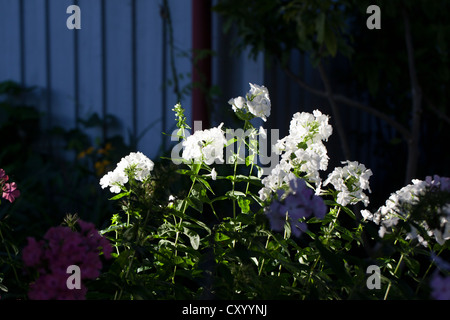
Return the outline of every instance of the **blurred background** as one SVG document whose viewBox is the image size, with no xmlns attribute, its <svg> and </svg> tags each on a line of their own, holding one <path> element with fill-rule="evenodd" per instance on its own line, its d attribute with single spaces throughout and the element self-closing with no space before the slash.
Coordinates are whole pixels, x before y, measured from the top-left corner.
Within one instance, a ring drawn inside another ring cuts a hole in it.
<svg viewBox="0 0 450 320">
<path fill-rule="evenodd" d="M 155 161 L 173 146 L 169 135 L 175 128 L 173 105 L 182 102 L 189 122 L 201 120 L 205 129 L 223 122 L 231 127 L 237 123 L 227 101 L 248 92 L 249 82 L 264 85 L 269 89 L 273 112 L 264 127 L 280 129 L 280 138 L 287 134 L 291 117 L 295 112 L 319 110 L 330 115 L 334 131 L 327 145 L 330 158 L 329 171 L 346 159 L 362 162 L 375 173 L 371 180 L 371 207 L 378 208 L 389 195 L 415 178 L 422 179 L 427 175 L 449 176 L 449 157 L 448 146 L 450 115 L 448 109 L 449 89 L 450 0 L 422 1 L 282 0 L 0 0 L 0 165 L 20 187 L 22 194 L 13 208 L 2 201 L 0 219 L 11 209 L 19 229 L 26 226 L 39 232 L 40 226 L 52 224 L 68 212 L 100 224 L 111 211 L 107 191 L 99 188 L 98 179 L 131 151 L 140 151 Z M 70 29 L 65 25 L 73 12 L 65 12 L 70 5 L 80 6 L 80 29 Z M 368 18 L 380 20 L 380 29 L 368 29 Z M 378 18 L 366 10 L 373 3 L 381 10 Z"/>
</svg>

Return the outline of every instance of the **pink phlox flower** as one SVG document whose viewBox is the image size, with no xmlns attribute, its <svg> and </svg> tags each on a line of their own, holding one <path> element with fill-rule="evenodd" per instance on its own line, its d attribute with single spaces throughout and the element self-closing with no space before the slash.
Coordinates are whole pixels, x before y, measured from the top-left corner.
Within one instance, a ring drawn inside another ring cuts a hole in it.
<svg viewBox="0 0 450 320">
<path fill-rule="evenodd" d="M 30 285 L 30 289 L 28 295 L 31 300 L 84 300 L 87 290 L 87 289 L 82 283 L 80 289 L 74 290 L 68 289 L 66 284 L 67 274 L 59 273 L 52 273 L 43 275 L 33 283 Z"/>
<path fill-rule="evenodd" d="M 100 234 L 95 228 L 94 224 L 80 220 L 77 221 L 81 229 L 81 232 L 85 234 L 86 239 L 89 241 L 90 245 L 94 249 L 101 249 L 106 259 L 109 259 L 113 250 L 112 246 L 108 240 L 102 236 Z"/>
<path fill-rule="evenodd" d="M 23 250 L 23 259 L 26 266 L 33 267 L 38 271 L 40 276 L 35 282 L 31 284 L 28 295 L 30 299 L 43 300 L 54 299 L 63 300 L 67 299 L 74 300 L 84 299 L 87 289 L 81 282 L 81 289 L 71 290 L 67 288 L 66 281 L 68 276 L 67 269 L 70 265 L 76 265 L 80 267 L 81 274 L 81 279 L 94 279 L 99 276 L 102 266 L 102 262 L 99 255 L 102 249 L 106 259 L 111 257 L 112 247 L 108 240 L 100 235 L 93 224 L 78 220 L 81 231 L 77 232 L 68 227 L 59 226 L 50 228 L 44 235 L 44 240 L 38 242 L 32 238 L 28 238 L 28 244 Z"/>
<path fill-rule="evenodd" d="M 26 266 L 31 267 L 35 267 L 39 265 L 42 261 L 43 255 L 43 241 L 37 242 L 34 238 L 30 237 L 27 238 L 28 243 L 26 247 L 23 249 L 22 254 L 22 258 Z"/>
<path fill-rule="evenodd" d="M 111 244 L 106 238 L 102 237 L 100 241 L 100 246 L 102 247 L 103 253 L 106 259 L 110 259 L 111 258 L 111 254 L 113 250 L 113 248 Z"/>
<path fill-rule="evenodd" d="M 8 175 L 7 176 L 4 170 L 5 169 L 0 169 L 0 183 L 8 181 L 9 178 Z"/>
<path fill-rule="evenodd" d="M 20 196 L 20 192 L 17 188 L 17 186 L 15 182 L 11 182 L 13 183 L 5 183 L 5 185 L 3 187 L 3 193 L 2 197 L 11 202 L 11 203 L 15 201 L 15 199 L 19 197 Z"/>
<path fill-rule="evenodd" d="M 90 252 L 85 255 L 85 259 L 81 262 L 80 268 L 82 271 L 81 277 L 87 279 L 93 279 L 97 278 L 100 274 L 100 271 L 102 267 L 102 264 L 100 259 L 98 255 L 99 254 L 94 252 Z"/>
</svg>

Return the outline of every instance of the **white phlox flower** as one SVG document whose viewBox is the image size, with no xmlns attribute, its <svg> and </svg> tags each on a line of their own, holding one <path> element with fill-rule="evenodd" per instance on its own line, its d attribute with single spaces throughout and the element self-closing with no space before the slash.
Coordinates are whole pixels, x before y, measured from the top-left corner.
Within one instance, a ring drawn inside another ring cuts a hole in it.
<svg viewBox="0 0 450 320">
<path fill-rule="evenodd" d="M 295 176 L 290 170 L 290 166 L 287 162 L 283 161 L 274 167 L 269 175 L 262 179 L 262 183 L 264 186 L 259 192 L 259 197 L 264 201 L 270 198 L 271 194 L 284 186 L 289 184 L 289 181 L 295 178 Z"/>
<path fill-rule="evenodd" d="M 240 97 L 230 99 L 228 102 L 232 107 L 233 111 L 236 112 L 237 110 L 241 110 L 246 108 L 245 103 L 246 103 L 244 98 L 240 96 Z"/>
<path fill-rule="evenodd" d="M 402 219 L 408 219 L 410 215 L 409 209 L 420 201 L 420 197 L 425 195 L 428 192 L 434 192 L 438 190 L 446 192 L 450 192 L 449 182 L 449 178 L 441 178 L 435 175 L 433 181 L 431 177 L 427 177 L 425 181 L 417 179 L 413 179 L 411 184 L 405 186 L 390 195 L 383 206 L 373 213 L 367 210 L 360 211 L 365 220 L 368 220 L 380 225 L 379 234 L 382 238 L 388 232 Z M 429 237 L 434 237 L 439 244 L 443 245 L 446 241 L 450 239 L 450 203 L 446 203 L 435 213 L 440 215 L 439 222 L 439 228 L 431 229 L 425 221 L 416 221 L 426 232 Z M 406 239 L 417 239 L 420 244 L 427 246 L 427 242 L 414 226 L 410 225 L 410 231 L 406 234 Z"/>
<path fill-rule="evenodd" d="M 110 192 L 113 193 L 120 193 L 121 189 L 121 186 L 125 185 L 128 181 L 128 177 L 125 173 L 124 171 L 116 170 L 109 172 L 103 176 L 100 180 L 100 184 L 102 188 L 103 189 L 107 187 L 110 187 Z"/>
<path fill-rule="evenodd" d="M 216 180 L 217 178 L 217 173 L 214 167 L 211 171 L 210 175 L 212 180 Z"/>
<path fill-rule="evenodd" d="M 223 122 L 219 126 L 209 129 L 196 131 L 193 135 L 189 136 L 182 144 L 183 148 L 184 148 L 182 156 L 185 160 L 189 161 L 193 160 L 194 163 L 199 163 L 203 162 L 209 165 L 218 160 L 220 164 L 224 162 L 223 155 L 223 149 L 227 142 L 222 130 Z"/>
<path fill-rule="evenodd" d="M 245 97 L 238 97 L 230 99 L 228 102 L 232 107 L 233 111 L 237 113 L 240 112 L 245 113 L 249 113 L 256 117 L 259 117 L 265 121 L 267 121 L 267 117 L 269 117 L 271 112 L 271 103 L 268 90 L 265 86 L 260 86 L 255 84 L 249 83 L 250 87 L 249 91 Z"/>
<path fill-rule="evenodd" d="M 154 165 L 153 161 L 152 161 L 141 152 L 132 152 L 127 156 L 121 159 L 117 166 L 118 170 L 124 171 L 131 168 L 134 174 L 134 178 L 139 181 L 144 181 L 150 174 L 153 169 Z"/>
<path fill-rule="evenodd" d="M 332 184 L 337 192 L 337 203 L 343 206 L 350 204 L 355 204 L 360 201 L 363 202 L 366 207 L 369 203 L 369 197 L 362 191 L 367 190 L 370 192 L 369 181 L 370 176 L 372 176 L 372 171 L 356 161 L 343 161 L 342 164 L 348 164 L 343 167 L 338 167 L 333 170 L 325 181 L 324 185 Z"/>
<path fill-rule="evenodd" d="M 139 152 L 133 152 L 125 157 L 123 157 L 114 170 L 109 172 L 103 176 L 100 180 L 100 184 L 102 188 L 110 187 L 110 192 L 115 193 L 120 193 L 122 187 L 128 182 L 129 178 L 129 174 L 133 174 L 133 178 L 139 181 L 143 181 L 150 176 L 150 172 L 154 169 L 154 163 L 147 157 L 143 153 Z"/>
<path fill-rule="evenodd" d="M 307 112 L 298 112 L 293 115 L 289 128 L 289 135 L 279 140 L 273 147 L 275 153 L 281 155 L 280 164 L 283 164 L 282 168 L 288 173 L 294 171 L 300 174 L 305 179 L 314 184 L 320 189 L 322 182 L 319 171 L 327 169 L 329 159 L 326 148 L 322 141 L 327 141 L 332 132 L 332 126 L 328 124 L 329 117 L 323 114 L 318 110 L 314 110 L 312 114 Z M 272 171 L 272 172 L 266 181 L 271 181 L 270 176 L 274 174 L 279 175 L 279 171 Z M 271 186 L 267 186 L 263 181 L 265 188 L 271 189 Z M 261 192 L 266 196 L 267 190 L 265 189 Z"/>
<path fill-rule="evenodd" d="M 270 115 L 271 109 L 271 104 L 267 87 L 250 84 L 251 89 L 247 95 L 247 105 L 249 112 L 256 116 L 262 118 L 265 122 Z"/>
</svg>

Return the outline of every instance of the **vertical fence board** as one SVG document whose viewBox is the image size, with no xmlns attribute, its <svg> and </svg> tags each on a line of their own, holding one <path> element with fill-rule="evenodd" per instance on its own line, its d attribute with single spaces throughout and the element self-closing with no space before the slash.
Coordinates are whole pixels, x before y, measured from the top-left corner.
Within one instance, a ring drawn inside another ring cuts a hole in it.
<svg viewBox="0 0 450 320">
<path fill-rule="evenodd" d="M 77 30 L 69 30 L 66 26 L 66 21 L 69 16 L 66 12 L 67 7 L 74 3 L 70 0 L 49 0 L 49 22 L 50 20 L 49 32 L 50 42 L 49 51 L 51 65 L 50 72 L 51 76 L 52 114 L 52 124 L 67 128 L 74 127 L 76 121 L 75 117 L 76 111 L 75 90 L 75 81 L 74 77 L 75 71 L 74 61 L 75 56 L 74 39 L 74 34 Z"/>
<path fill-rule="evenodd" d="M 130 132 L 141 138 L 138 147 L 151 157 L 158 156 L 164 138 L 166 144 L 170 145 L 170 137 L 164 136 L 162 132 L 170 133 L 174 126 L 172 107 L 178 102 L 173 87 L 163 83 L 163 61 L 165 61 L 166 79 L 173 80 L 172 68 L 169 53 L 173 49 L 176 71 L 176 76 L 180 78 L 180 90 L 186 89 L 190 82 L 191 64 L 191 1 L 168 1 L 172 18 L 173 48 L 163 44 L 169 38 L 163 39 L 160 9 L 161 2 L 143 0 L 0 0 L 0 41 L 4 50 L 0 50 L 0 81 L 10 79 L 39 88 L 29 102 L 45 113 L 44 129 L 57 125 L 66 129 L 75 128 L 78 117 L 86 119 L 94 113 L 101 115 L 111 114 L 119 119 L 122 127 L 110 128 L 106 136 L 122 135 L 127 143 Z M 81 8 L 81 30 L 68 30 L 66 22 L 71 13 L 66 13 L 67 7 L 75 4 Z M 189 92 L 184 90 L 183 105 L 189 120 L 191 110 Z M 86 132 L 94 138 L 101 136 L 102 132 L 93 129 Z M 161 121 L 163 114 L 167 119 L 167 125 L 163 128 Z M 168 99 L 162 106 L 164 93 Z M 167 55 L 163 58 L 164 47 Z"/>
<path fill-rule="evenodd" d="M 162 114 L 161 109 L 162 85 L 161 81 L 162 77 L 162 70 L 161 66 L 162 56 L 162 22 L 159 12 L 159 7 L 157 2 L 142 0 L 138 0 L 136 4 L 136 60 L 137 68 L 136 72 L 137 96 L 137 134 L 142 135 L 137 148 L 152 159 L 157 155 L 162 142 L 162 137 L 161 133 L 163 130 L 161 123 Z"/>
<path fill-rule="evenodd" d="M 112 114 L 119 118 L 122 122 L 122 128 L 113 128 L 113 130 L 108 131 L 108 135 L 122 134 L 127 142 L 129 141 L 128 136 L 132 129 L 133 122 L 132 89 L 132 49 L 131 51 L 132 37 L 131 29 L 132 8 L 130 0 L 109 0 L 105 2 L 106 34 L 102 34 L 106 39 L 106 52 L 107 56 L 106 67 L 107 93 L 106 110 L 108 114 Z"/>
<path fill-rule="evenodd" d="M 34 94 L 29 101 L 30 105 L 37 107 L 42 112 L 47 112 L 48 105 L 46 99 L 47 82 L 46 49 L 46 21 L 45 0 L 36 0 L 32 1 L 24 1 L 23 23 L 24 33 L 24 38 L 23 47 L 25 74 L 24 85 L 27 87 L 35 87 Z"/>
<path fill-rule="evenodd" d="M 101 117 L 103 113 L 102 111 L 103 101 L 102 87 L 103 83 L 102 74 L 102 63 L 103 59 L 102 52 L 102 32 L 101 19 L 102 13 L 101 0 L 79 0 L 78 2 L 81 12 L 81 30 L 77 30 L 78 38 L 78 63 L 79 69 L 78 80 L 79 94 L 78 98 L 79 118 L 86 120 L 95 113 Z M 94 139 L 98 138 L 102 138 L 102 128 L 91 128 L 86 130 Z"/>
<path fill-rule="evenodd" d="M 191 23 L 192 19 L 192 14 L 191 1 L 168 1 L 171 17 L 173 32 L 173 41 L 176 70 L 180 81 L 179 86 L 180 90 L 182 90 L 191 82 L 192 65 L 191 63 L 192 33 Z M 173 90 L 173 86 L 167 88 L 167 105 L 165 110 L 168 115 L 167 120 L 168 121 L 166 131 L 173 126 L 172 118 L 173 113 L 171 110 L 176 103 L 181 102 L 186 111 L 187 119 L 188 123 L 191 123 L 191 102 L 190 95 L 184 95 L 184 100 L 180 101 L 177 101 L 177 97 Z M 170 59 L 169 55 L 170 48 L 167 48 L 167 64 L 166 69 L 168 74 L 167 79 L 173 80 L 172 70 L 170 64 Z M 169 31 L 166 35 L 169 36 Z"/>
<path fill-rule="evenodd" d="M 2 50 L 0 50 L 0 81 L 8 80 L 21 81 L 21 57 L 20 38 L 21 34 L 20 17 L 20 2 L 17 0 L 0 0 L 0 43 Z"/>
</svg>

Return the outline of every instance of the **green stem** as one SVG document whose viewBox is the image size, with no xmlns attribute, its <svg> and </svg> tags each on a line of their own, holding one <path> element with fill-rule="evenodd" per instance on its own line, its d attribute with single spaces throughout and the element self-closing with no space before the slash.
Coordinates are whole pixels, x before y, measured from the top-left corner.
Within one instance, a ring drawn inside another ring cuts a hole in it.
<svg viewBox="0 0 450 320">
<path fill-rule="evenodd" d="M 211 208 L 213 213 L 218 220 L 219 218 L 216 212 L 212 203 L 209 203 L 209 204 Z"/>
<path fill-rule="evenodd" d="M 116 244 L 115 246 L 117 254 L 118 255 L 120 254 L 117 242 L 118 242 L 119 234 L 118 235 L 118 231 L 116 228 L 115 233 Z"/>
<path fill-rule="evenodd" d="M 330 238 L 331 233 L 334 229 L 341 210 L 341 207 L 339 206 L 335 217 L 332 222 L 330 222 L 328 231 L 327 229 L 324 235 L 326 237 L 324 237 L 328 242 L 329 236 Z M 306 283 L 306 285 L 309 285 L 309 283 L 312 277 L 313 272 L 315 269 L 320 259 L 320 254 L 315 260 L 308 276 Z M 334 210 L 336 210 L 336 206 L 335 205 Z"/>
<path fill-rule="evenodd" d="M 331 235 L 331 233 L 334 229 L 338 218 L 341 210 L 341 208 L 339 205 L 338 210 L 336 214 L 336 217 L 334 219 L 330 224 L 331 224 L 331 229 L 325 233 L 328 239 Z M 337 207 L 333 208 L 336 209 L 336 208 Z"/>
<path fill-rule="evenodd" d="M 12 261 L 12 258 L 9 250 L 2 233 L 1 228 L 0 231 L 0 236 L 2 243 L 5 243 L 5 247 L 8 257 L 9 261 L 13 262 Z M 18 284 L 19 282 L 19 280 L 16 269 L 12 264 L 11 266 L 13 270 L 14 275 L 16 280 Z"/>
<path fill-rule="evenodd" d="M 174 244 L 175 248 L 174 256 L 176 259 L 177 255 L 177 245 L 179 237 L 180 230 L 183 219 L 182 216 L 177 224 L 176 219 L 174 215 L 174 219 L 176 226 L 177 231 L 176 232 L 175 240 Z M 189 198 L 194 186 L 196 182 L 196 176 L 194 176 L 194 178 L 186 199 Z M 175 264 L 173 273 L 172 278 L 172 283 L 175 284 L 175 276 L 177 268 L 177 265 Z M 182 215 L 184 216 L 185 212 L 187 208 L 187 201 L 185 200 L 183 207 Z M 198 174 L 199 170 L 199 168 L 196 173 L 196 175 Z"/>
<path fill-rule="evenodd" d="M 401 263 L 403 259 L 404 255 L 403 253 L 402 253 L 396 267 L 394 271 L 394 276 L 396 276 L 396 274 Z M 385 293 L 384 299 L 382 300 L 387 300 L 387 297 L 389 293 L 390 289 L 392 285 L 392 282 L 389 282 L 387 289 Z"/>
<path fill-rule="evenodd" d="M 286 230 L 286 226 L 284 229 L 283 235 L 283 239 L 286 240 L 287 235 Z M 280 263 L 278 275 L 279 278 L 281 274 L 282 264 Z M 288 221 L 289 217 L 288 211 L 287 211 L 285 216 L 286 216 L 285 220 Z"/>
<path fill-rule="evenodd" d="M 134 258 L 135 253 L 134 250 L 130 258 L 130 262 L 128 266 L 127 270 L 125 274 L 125 279 L 127 279 L 129 275 L 130 270 L 131 270 Z M 123 288 L 121 288 L 121 289 L 118 296 L 116 295 L 115 294 L 114 300 L 120 300 L 122 296 L 123 292 Z"/>
<path fill-rule="evenodd" d="M 417 287 L 415 292 L 417 295 L 420 288 L 425 280 L 426 277 L 433 266 L 433 261 L 431 261 L 427 269 Z M 438 252 L 437 256 L 439 256 L 442 252 L 444 249 L 444 247 L 443 246 L 439 252 Z"/>
<path fill-rule="evenodd" d="M 265 258 L 263 258 L 260 264 L 260 266 L 258 272 L 258 276 L 260 276 L 265 262 Z M 265 248 L 267 250 L 270 238 L 271 235 L 269 234 L 266 241 Z"/>
<path fill-rule="evenodd" d="M 249 174 L 249 178 L 250 178 L 253 170 L 254 165 L 253 160 L 252 162 Z M 246 194 L 247 196 L 249 187 L 250 182 L 248 181 L 247 183 L 245 195 Z"/>
<path fill-rule="evenodd" d="M 233 205 L 233 217 L 235 220 L 236 216 L 236 211 L 235 204 L 236 202 L 234 198 L 235 185 L 235 181 L 237 173 L 237 166 L 239 159 L 240 151 L 242 144 L 243 138 L 242 136 L 239 140 L 237 154 L 234 165 L 233 178 L 232 183 L 233 201 L 232 199 Z M 244 128 L 247 126 L 247 122 L 249 121 L 245 121 Z"/>
<path fill-rule="evenodd" d="M 306 286 L 307 284 L 309 287 L 309 283 L 312 277 L 313 271 L 316 267 L 318 262 L 319 262 L 320 258 L 320 254 L 315 260 L 313 266 L 312 266 L 306 282 Z M 304 300 L 306 297 L 305 295 Z"/>
<path fill-rule="evenodd" d="M 174 244 L 175 248 L 174 257 L 177 257 L 177 244 L 180 232 L 177 230 L 181 227 L 182 219 L 181 217 L 178 225 Z M 177 267 L 177 265 L 175 264 L 173 273 L 172 278 L 172 283 L 175 284 L 175 278 Z M 175 221 L 176 223 L 176 220 L 174 216 Z"/>
</svg>

